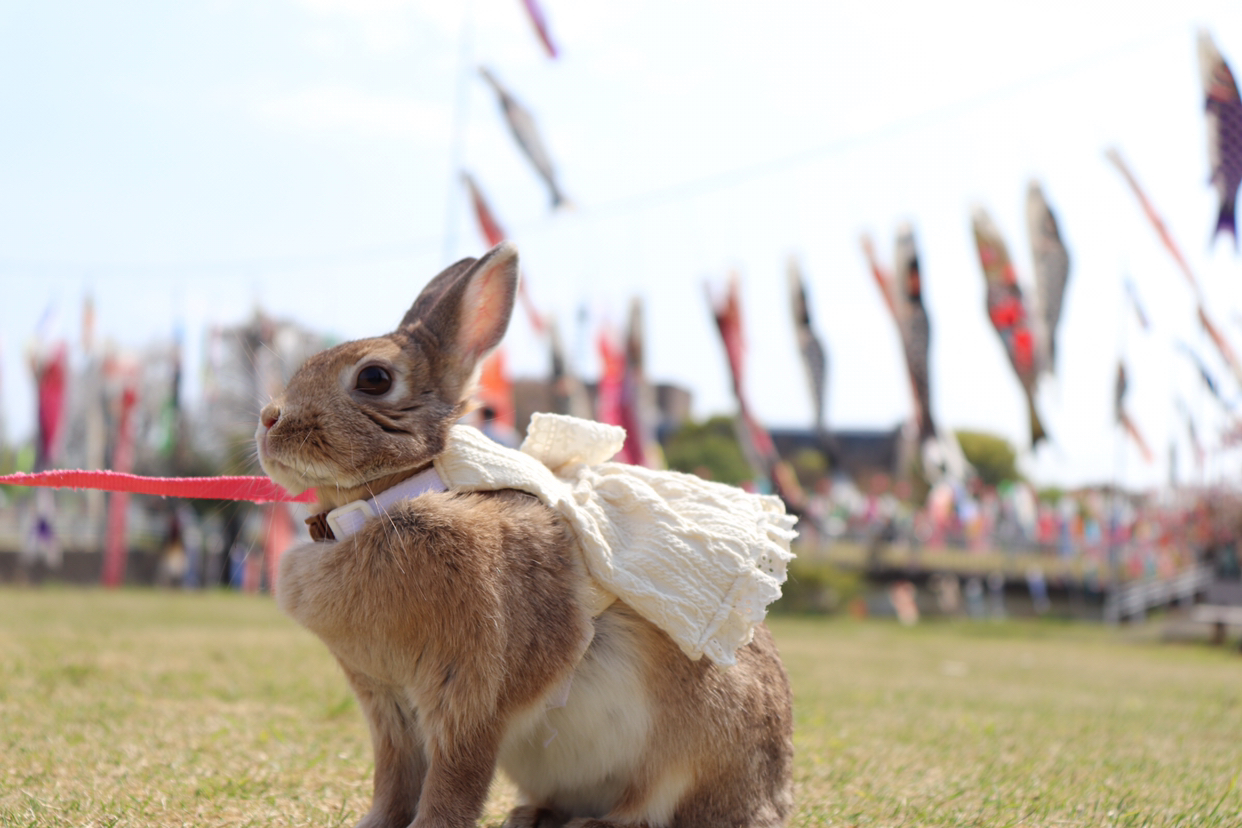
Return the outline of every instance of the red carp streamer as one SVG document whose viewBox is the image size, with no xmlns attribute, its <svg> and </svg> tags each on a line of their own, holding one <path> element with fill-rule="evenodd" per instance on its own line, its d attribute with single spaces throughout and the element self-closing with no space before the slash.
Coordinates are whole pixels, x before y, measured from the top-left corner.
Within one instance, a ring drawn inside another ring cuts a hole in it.
<svg viewBox="0 0 1242 828">
<path fill-rule="evenodd" d="M 1138 200 L 1143 211 L 1163 244 L 1175 261 L 1198 297 L 1199 285 L 1192 271 L 1173 238 L 1161 216 L 1140 185 L 1137 179 L 1116 148 L 1110 148 L 1105 153 L 1106 158 L 1116 167 L 1132 190 Z"/>
<path fill-rule="evenodd" d="M 1192 287 L 1195 296 L 1200 323 L 1215 345 L 1236 379 L 1242 385 L 1242 364 L 1217 327 L 1207 315 L 1201 290 L 1189 266 L 1156 209 L 1139 184 L 1136 178 L 1116 149 L 1110 149 L 1105 153 L 1108 160 L 1113 163 L 1125 179 L 1139 201 L 1142 208 L 1165 248 L 1173 258 Z"/>
<path fill-rule="evenodd" d="M 1154 456 L 1150 447 L 1135 423 L 1124 410 L 1119 416 L 1119 421 L 1123 428 L 1135 443 L 1143 456 L 1145 461 L 1149 464 L 1154 463 Z"/>
<path fill-rule="evenodd" d="M 509 237 L 492 211 L 482 192 L 472 177 L 464 171 L 461 176 L 469 192 L 480 232 L 489 247 L 493 247 L 501 243 Z M 541 335 L 545 333 L 548 323 L 535 307 L 526 288 L 527 278 L 524 270 L 518 285 L 518 296 L 528 317 L 529 322 L 535 333 Z"/>
<path fill-rule="evenodd" d="M 20 473 L 0 476 L 0 484 L 53 488 L 89 489 L 171 497 L 248 501 L 258 503 L 283 502 L 309 503 L 315 500 L 313 489 L 295 496 L 264 476 L 187 477 L 148 477 L 105 470 L 51 470 L 32 474 Z"/>
<path fill-rule="evenodd" d="M 861 245 L 865 256 L 868 262 L 873 278 L 880 291 L 885 304 L 891 316 L 900 329 L 900 322 L 894 297 L 895 289 L 895 282 L 893 274 L 888 271 L 880 264 L 876 255 L 873 243 L 869 236 L 864 235 L 861 239 Z"/>
<path fill-rule="evenodd" d="M 535 0 L 522 0 L 523 5 L 537 34 L 540 41 L 550 58 L 558 58 L 558 50 L 550 34 L 547 18 L 542 9 Z"/>
</svg>

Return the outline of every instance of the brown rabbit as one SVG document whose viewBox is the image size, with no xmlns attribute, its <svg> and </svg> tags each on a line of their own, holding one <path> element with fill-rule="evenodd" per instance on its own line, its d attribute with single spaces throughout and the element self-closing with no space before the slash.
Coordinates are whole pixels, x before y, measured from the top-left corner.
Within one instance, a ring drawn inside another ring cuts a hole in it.
<svg viewBox="0 0 1242 828">
<path fill-rule="evenodd" d="M 479 820 L 497 765 L 517 783 L 525 803 L 510 813 L 504 825 L 520 828 L 555 826 L 780 826 L 791 809 L 792 716 L 789 684 L 770 633 L 761 624 L 729 670 L 688 658 L 668 636 L 619 600 L 593 619 L 586 598 L 588 576 L 568 530 L 556 513 L 528 494 L 506 490 L 486 493 L 432 492 L 393 504 L 343 540 L 314 542 L 291 549 L 282 557 L 277 594 L 283 610 L 326 642 L 348 678 L 370 725 L 375 761 L 374 802 L 359 826 L 469 826 Z M 322 510 L 370 497 L 429 468 L 455 422 L 466 411 L 477 366 L 508 328 L 518 277 L 517 250 L 504 243 L 477 260 L 464 259 L 431 280 L 393 334 L 343 344 L 312 357 L 293 377 L 285 393 L 264 408 L 256 437 L 261 463 L 272 479 L 295 493 L 314 487 Z"/>
</svg>

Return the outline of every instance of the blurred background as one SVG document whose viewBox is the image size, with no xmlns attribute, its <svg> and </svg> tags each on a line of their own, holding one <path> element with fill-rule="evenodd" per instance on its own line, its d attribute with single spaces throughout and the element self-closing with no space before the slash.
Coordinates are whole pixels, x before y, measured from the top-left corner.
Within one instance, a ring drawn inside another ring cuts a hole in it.
<svg viewBox="0 0 1242 828">
<path fill-rule="evenodd" d="M 569 3 L 562 0 L 285 0 L 118 3 L 7 2 L 0 6 L 0 470 L 111 468 L 150 474 L 259 473 L 249 443 L 258 409 L 307 355 L 331 343 L 390 331 L 424 283 L 447 264 L 510 237 L 521 247 L 525 294 L 499 357 L 488 367 L 482 424 L 501 439 L 518 440 L 531 410 L 556 409 L 623 423 L 633 435 L 625 460 L 676 467 L 778 494 L 803 515 L 810 540 L 1023 550 L 1073 563 L 1065 578 L 1108 581 L 1185 572 L 1211 547 L 1236 549 L 1232 500 L 1242 468 L 1235 408 L 1242 395 L 1242 314 L 1236 234 L 1214 231 L 1242 176 L 1242 122 L 1228 64 L 1242 60 L 1242 7 L 1230 2 L 1047 2 L 1035 4 Z M 301 530 L 261 509 L 137 499 L 126 507 L 126 545 L 158 554 L 194 526 L 196 583 L 228 581 L 230 548 L 244 561 L 280 521 L 277 547 Z M 104 544 L 105 496 L 8 489 L 0 549 L 55 567 L 67 552 Z M 162 577 L 185 580 L 184 562 Z"/>
</svg>

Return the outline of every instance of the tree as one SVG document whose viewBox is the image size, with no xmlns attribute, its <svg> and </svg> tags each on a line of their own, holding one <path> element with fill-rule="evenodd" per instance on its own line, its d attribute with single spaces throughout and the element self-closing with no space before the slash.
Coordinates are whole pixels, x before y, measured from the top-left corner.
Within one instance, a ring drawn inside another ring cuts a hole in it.
<svg viewBox="0 0 1242 828">
<path fill-rule="evenodd" d="M 1021 479 L 1016 467 L 1016 450 L 1006 439 L 988 433 L 971 431 L 957 431 L 956 434 L 963 453 L 975 469 L 984 484 L 994 487 L 1006 481 L 1015 481 Z"/>
<path fill-rule="evenodd" d="M 805 447 L 796 451 L 790 461 L 800 485 L 808 491 L 814 491 L 817 485 L 829 472 L 829 464 L 823 452 L 817 448 Z"/>
<path fill-rule="evenodd" d="M 670 469 L 695 474 L 718 482 L 736 485 L 754 478 L 754 473 L 744 456 L 735 436 L 733 418 L 728 416 L 716 416 L 700 423 L 688 421 L 669 437 L 665 449 L 665 459 Z"/>
</svg>

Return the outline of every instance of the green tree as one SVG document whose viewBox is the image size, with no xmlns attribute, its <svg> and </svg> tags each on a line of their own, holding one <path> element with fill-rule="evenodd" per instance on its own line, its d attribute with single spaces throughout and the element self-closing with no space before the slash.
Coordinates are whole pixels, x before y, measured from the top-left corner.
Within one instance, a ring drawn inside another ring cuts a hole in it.
<svg viewBox="0 0 1242 828">
<path fill-rule="evenodd" d="M 1021 479 L 1016 467 L 1016 450 L 1006 439 L 988 433 L 971 431 L 957 431 L 956 435 L 964 455 L 975 469 L 983 483 L 990 486 L 996 486 L 1007 481 L 1015 481 Z"/>
<path fill-rule="evenodd" d="M 816 448 L 806 447 L 798 450 L 794 453 L 791 462 L 799 483 L 805 489 L 813 491 L 820 480 L 829 473 L 829 463 L 822 451 Z"/>
<path fill-rule="evenodd" d="M 1055 504 L 1059 503 L 1066 493 L 1065 489 L 1055 486 L 1050 486 L 1037 489 L 1037 497 L 1040 502 Z"/>
<path fill-rule="evenodd" d="M 702 422 L 688 421 L 667 439 L 665 447 L 665 458 L 669 468 L 706 477 L 715 481 L 735 485 L 754 478 L 754 473 L 747 462 L 736 439 L 732 417 L 719 415 Z"/>
</svg>

